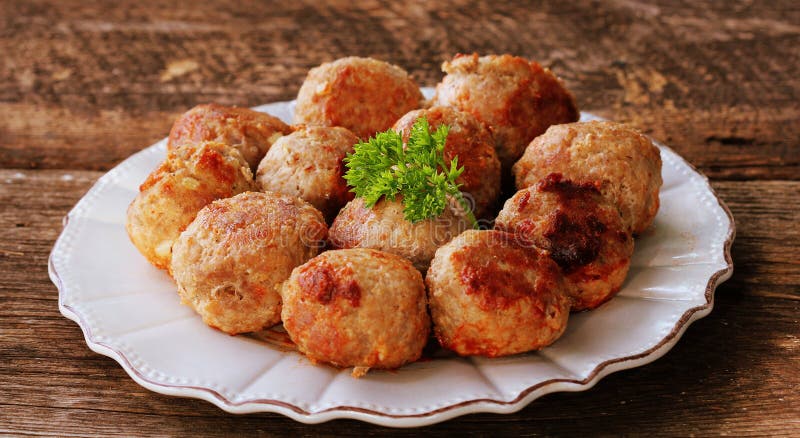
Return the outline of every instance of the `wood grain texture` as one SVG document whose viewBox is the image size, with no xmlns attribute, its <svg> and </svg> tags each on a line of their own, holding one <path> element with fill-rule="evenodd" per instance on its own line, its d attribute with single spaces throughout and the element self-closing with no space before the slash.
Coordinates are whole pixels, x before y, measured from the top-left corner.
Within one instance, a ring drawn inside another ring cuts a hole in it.
<svg viewBox="0 0 800 438">
<path fill-rule="evenodd" d="M 310 2 L 194 2 L 188 7 L 166 7 L 162 2 L 0 1 L 0 310 L 0 435 L 99 436 L 213 436 L 376 435 L 380 434 L 449 436 L 466 432 L 478 435 L 800 435 L 800 208 L 800 8 L 795 1 L 761 2 L 617 1 L 539 2 Z M 163 396 L 136 385 L 114 361 L 89 350 L 78 325 L 58 314 L 58 292 L 47 276 L 47 258 L 65 215 L 100 175 L 127 156 L 165 136 L 174 118 L 194 104 L 212 101 L 248 106 L 293 98 L 311 66 L 346 55 L 374 56 L 406 67 L 422 85 L 434 85 L 441 77 L 440 62 L 456 52 L 513 53 L 539 60 L 564 78 L 583 110 L 632 124 L 669 145 L 712 178 L 713 185 L 732 210 L 738 229 L 733 251 L 735 275 L 717 290 L 714 312 L 692 325 L 668 355 L 649 365 L 607 376 L 588 392 L 548 394 L 514 415 L 474 414 L 419 430 L 392 430 L 344 419 L 310 427 L 274 414 L 232 416 L 204 401 Z"/>
<path fill-rule="evenodd" d="M 367 1 L 322 5 L 309 0 L 278 3 L 194 2 L 191 8 L 167 8 L 156 2 L 86 4 L 82 1 L 68 1 L 3 2 L 0 6 L 0 52 L 5 55 L 0 67 L 0 164 L 16 168 L 66 168 L 106 170 L 121 159 L 165 136 L 175 117 L 195 104 L 211 101 L 248 106 L 294 98 L 309 68 L 344 55 L 374 56 L 407 68 L 422 85 L 433 85 L 441 79 L 440 63 L 457 52 L 512 53 L 536 59 L 563 77 L 582 108 L 619 121 L 626 121 L 667 143 L 713 178 L 769 178 L 800 179 L 800 156 L 793 144 L 800 135 L 800 106 L 796 78 L 800 76 L 800 12 L 793 1 L 713 4 L 667 1 L 648 3 L 631 1 L 521 4 L 497 2 L 412 3 Z"/>
<path fill-rule="evenodd" d="M 601 431 L 607 435 L 656 431 L 664 435 L 773 433 L 800 432 L 800 320 L 800 261 L 785 254 L 800 247 L 800 211 L 794 207 L 800 202 L 800 181 L 745 182 L 715 182 L 715 186 L 738 220 L 738 237 L 733 248 L 735 275 L 718 289 L 713 314 L 692 325 L 674 349 L 653 364 L 611 375 L 587 392 L 552 394 L 537 400 L 517 414 L 503 416 L 479 414 L 425 428 L 425 432 L 443 436 L 461 428 L 487 432 L 501 430 L 510 434 L 583 434 Z M 0 175 L 0 202 L 6 207 L 0 216 L 5 226 L 0 229 L 0 270 L 5 278 L 0 303 L 0 432 L 120 436 L 161 431 L 168 435 L 196 434 L 220 437 L 231 433 L 365 435 L 384 429 L 359 422 L 340 420 L 317 426 L 305 426 L 278 415 L 267 414 L 232 416 L 203 401 L 169 397 L 149 392 L 135 384 L 114 361 L 89 351 L 77 325 L 58 314 L 57 292 L 47 276 L 46 258 L 65 214 L 102 173 L 87 171 L 31 171 L 1 170 Z M 40 196 L 29 196 L 26 187 L 36 187 Z M 416 434 L 420 431 L 394 431 L 400 435 Z"/>
</svg>

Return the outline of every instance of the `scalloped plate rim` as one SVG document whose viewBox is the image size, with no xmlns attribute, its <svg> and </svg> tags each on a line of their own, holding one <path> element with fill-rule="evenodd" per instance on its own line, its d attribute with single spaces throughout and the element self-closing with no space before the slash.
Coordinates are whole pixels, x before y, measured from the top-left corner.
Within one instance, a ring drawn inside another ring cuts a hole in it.
<svg viewBox="0 0 800 438">
<path fill-rule="evenodd" d="M 487 399 L 472 399 L 425 412 L 405 415 L 397 415 L 360 407 L 340 405 L 317 412 L 308 412 L 299 407 L 280 400 L 262 399 L 233 402 L 212 388 L 157 382 L 140 373 L 131 363 L 124 353 L 95 339 L 88 325 L 78 310 L 63 302 L 64 288 L 62 281 L 55 269 L 53 258 L 66 233 L 70 217 L 78 206 L 87 201 L 87 197 L 109 182 L 111 174 L 133 156 L 143 153 L 165 141 L 162 140 L 134 154 L 99 178 L 64 218 L 63 229 L 55 243 L 48 259 L 48 269 L 51 280 L 59 290 L 59 311 L 66 317 L 74 321 L 80 326 L 87 344 L 92 351 L 109 357 L 118 362 L 130 377 L 140 385 L 152 391 L 163 394 L 203 399 L 230 413 L 239 414 L 263 412 L 279 413 L 302 423 L 315 424 L 341 418 L 354 419 L 385 426 L 398 427 L 412 427 L 429 425 L 471 413 L 512 413 L 520 410 L 539 397 L 554 392 L 565 391 L 574 392 L 588 390 L 604 377 L 611 373 L 644 365 L 660 358 L 674 346 L 691 323 L 709 314 L 713 307 L 715 288 L 732 275 L 733 265 L 730 251 L 736 232 L 735 222 L 729 209 L 711 186 L 706 176 L 667 146 L 654 141 L 660 148 L 670 152 L 692 171 L 703 179 L 707 191 L 719 205 L 727 217 L 729 225 L 723 246 L 723 256 L 726 266 L 711 274 L 705 289 L 705 303 L 688 309 L 683 313 L 671 331 L 654 346 L 641 353 L 607 360 L 598 364 L 584 380 L 566 379 L 551 379 L 540 382 L 521 391 L 519 396 L 510 401 Z M 290 104 L 293 102 L 274 102 L 274 104 Z M 589 113 L 584 114 L 590 117 L 600 118 Z"/>
</svg>

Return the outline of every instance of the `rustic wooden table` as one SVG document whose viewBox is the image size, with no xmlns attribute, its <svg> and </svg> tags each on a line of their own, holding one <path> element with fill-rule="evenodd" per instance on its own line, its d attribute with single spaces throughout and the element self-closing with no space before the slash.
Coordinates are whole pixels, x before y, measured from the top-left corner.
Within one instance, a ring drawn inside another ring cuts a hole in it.
<svg viewBox="0 0 800 438">
<path fill-rule="evenodd" d="M 275 435 L 364 435 L 387 431 L 365 423 L 340 420 L 312 427 L 275 414 L 232 416 L 204 401 L 161 396 L 136 385 L 114 361 L 89 350 L 77 325 L 58 314 L 57 291 L 47 276 L 47 256 L 61 228 L 61 219 L 101 174 L 129 155 L 165 136 L 174 117 L 195 104 L 209 101 L 246 106 L 294 98 L 308 68 L 344 55 L 374 56 L 406 67 L 425 86 L 440 80 L 440 61 L 458 52 L 513 53 L 536 59 L 555 70 L 575 93 L 581 109 L 633 125 L 669 145 L 708 175 L 737 220 L 738 234 L 733 249 L 735 274 L 717 290 L 713 314 L 691 326 L 675 348 L 653 364 L 609 376 L 587 392 L 546 395 L 514 415 L 469 415 L 424 429 L 427 434 L 444 434 L 460 430 L 478 434 L 799 435 L 800 429 L 800 191 L 800 6 L 797 2 L 589 2 L 453 4 L 367 1 L 324 5 L 304 0 L 275 4 L 201 1 L 180 9 L 152 1 L 91 3 L 82 1 L 0 1 L 0 348 L 0 434 L 91 435 L 227 435 L 233 433 Z"/>
</svg>

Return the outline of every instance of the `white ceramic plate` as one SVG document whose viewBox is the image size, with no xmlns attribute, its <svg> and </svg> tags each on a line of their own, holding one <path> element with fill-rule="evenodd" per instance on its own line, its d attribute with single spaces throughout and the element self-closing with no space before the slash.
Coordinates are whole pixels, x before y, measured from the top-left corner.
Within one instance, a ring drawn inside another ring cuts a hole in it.
<svg viewBox="0 0 800 438">
<path fill-rule="evenodd" d="M 231 413 L 276 412 L 309 424 L 340 418 L 351 418 L 389 426 L 421 426 L 469 413 L 484 412 L 513 413 L 542 395 L 557 391 L 583 391 L 609 373 L 646 364 L 662 356 L 676 343 L 689 324 L 711 312 L 715 287 L 733 273 L 729 250 L 735 233 L 732 217 L 703 176 L 669 148 L 661 146 L 664 185 L 661 190 L 661 208 L 651 229 L 638 239 L 628 279 L 618 296 L 594 311 L 572 315 L 566 333 L 555 344 L 539 352 L 495 359 L 446 357 L 414 363 L 395 371 L 372 371 L 360 379 L 351 378 L 350 371 L 313 365 L 296 352 L 245 336 L 232 337 L 208 327 L 187 307 L 180 304 L 174 283 L 166 274 L 150 266 L 129 241 L 124 228 L 127 206 L 135 196 L 140 184 L 165 156 L 164 140 L 128 158 L 101 178 L 65 218 L 65 227 L 50 256 L 50 276 L 59 289 L 60 312 L 80 325 L 89 348 L 116 360 L 137 383 L 159 393 L 204 399 Z M 289 121 L 293 111 L 293 102 L 278 102 L 257 108 Z M 584 112 L 582 120 L 596 118 Z"/>
</svg>

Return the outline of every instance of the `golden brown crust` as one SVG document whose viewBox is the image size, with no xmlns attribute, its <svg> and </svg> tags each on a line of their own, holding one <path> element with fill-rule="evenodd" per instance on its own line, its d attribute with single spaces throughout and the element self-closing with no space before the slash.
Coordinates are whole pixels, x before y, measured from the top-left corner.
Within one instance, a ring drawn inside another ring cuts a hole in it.
<svg viewBox="0 0 800 438">
<path fill-rule="evenodd" d="M 358 139 L 351 131 L 341 127 L 326 127 L 302 126 L 291 134 L 278 139 L 259 165 L 256 176 L 256 182 L 263 191 L 273 191 L 298 197 L 310 203 L 322 212 L 330 222 L 341 208 L 354 197 L 343 177 L 346 170 L 343 161 L 347 153 L 351 152 Z"/>
<path fill-rule="evenodd" d="M 570 303 L 558 267 L 544 252 L 517 239 L 516 235 L 499 231 L 485 231 L 467 230 L 437 251 L 426 278 L 434 330 L 441 345 L 461 355 L 479 355 L 494 357 L 519 353 L 542 348 L 553 342 L 565 331 Z"/>
<path fill-rule="evenodd" d="M 346 367 L 395 368 L 418 359 L 427 340 L 430 328 L 430 321 L 426 308 L 425 288 L 420 274 L 406 259 L 381 251 L 360 248 L 327 251 L 294 270 L 282 290 L 284 327 L 301 352 L 305 353 L 311 360 Z"/>
<path fill-rule="evenodd" d="M 298 94 L 294 122 L 325 126 L 341 126 L 349 129 L 363 140 L 377 133 L 387 130 L 401 116 L 411 110 L 422 106 L 424 99 L 417 84 L 400 67 L 370 58 L 346 57 L 311 69 Z"/>
<path fill-rule="evenodd" d="M 573 300 L 572 309 L 577 311 L 595 308 L 612 297 L 619 291 L 627 273 L 634 247 L 633 240 L 616 208 L 600 195 L 598 182 L 576 183 L 562 178 L 561 174 L 551 174 L 536 185 L 519 191 L 508 200 L 496 219 L 495 229 L 514 233 L 546 250 L 564 272 L 568 288 Z"/>
<path fill-rule="evenodd" d="M 282 282 L 288 278 L 292 270 L 318 253 L 327 234 L 327 229 L 321 213 L 302 200 L 274 193 L 246 192 L 230 198 L 215 201 L 201 210 L 195 219 L 175 243 L 171 267 L 182 301 L 199 313 L 207 324 L 230 334 L 235 334 L 259 330 L 280 322 L 280 298 L 278 290 Z"/>
<path fill-rule="evenodd" d="M 476 54 L 467 55 L 459 54 L 449 61 L 444 62 L 442 68 L 446 75 L 436 89 L 432 104 L 455 107 L 470 113 L 490 127 L 495 140 L 498 156 L 505 170 L 509 169 L 522 154 L 526 146 L 537 136 L 544 133 L 550 125 L 577 121 L 580 115 L 572 95 L 552 72 L 535 62 L 509 55 L 493 55 L 480 57 Z"/>
<path fill-rule="evenodd" d="M 213 142 L 204 142 L 195 144 L 186 144 L 168 152 L 167 158 L 147 178 L 140 187 L 140 192 L 128 208 L 126 226 L 130 239 L 141 253 L 156 267 L 167 270 L 170 264 L 172 245 L 182 231 L 191 223 L 198 211 L 213 200 L 228 197 L 254 188 L 252 174 L 245 160 L 237 150 L 229 146 Z"/>
<path fill-rule="evenodd" d="M 366 207 L 363 198 L 356 198 L 347 204 L 339 213 L 330 228 L 330 241 L 333 248 L 373 248 L 399 255 L 408 259 L 422 272 L 426 271 L 437 248 L 450 240 L 470 226 L 462 213 L 448 207 L 440 216 L 413 223 L 404 218 L 402 198 L 392 200 L 382 199 L 370 208 Z"/>
<path fill-rule="evenodd" d="M 528 146 L 523 157 L 512 167 L 518 189 L 534 185 L 551 173 L 560 173 L 566 178 L 579 183 L 585 181 L 600 181 L 602 194 L 619 210 L 626 227 L 635 234 L 643 232 L 653 222 L 659 207 L 659 190 L 662 183 L 661 170 L 662 163 L 658 148 L 645 136 L 620 123 L 593 121 L 552 126 L 545 134 L 538 137 Z"/>
<path fill-rule="evenodd" d="M 245 108 L 231 107 L 211 103 L 196 106 L 176 120 L 170 132 L 167 146 L 169 150 L 185 143 L 196 143 L 206 141 L 215 141 L 235 147 L 240 152 L 254 171 L 259 163 L 276 139 L 291 132 L 291 128 L 279 119 L 270 115 Z"/>
<path fill-rule="evenodd" d="M 421 117 L 426 117 L 432 131 L 445 124 L 450 127 L 444 150 L 444 156 L 446 164 L 457 157 L 459 166 L 464 166 L 464 171 L 456 181 L 465 195 L 469 195 L 474 201 L 474 214 L 478 217 L 485 217 L 493 210 L 500 191 L 500 163 L 496 154 L 494 141 L 488 129 L 472 115 L 454 108 L 438 106 L 409 112 L 396 122 L 393 129 L 402 133 L 404 141 L 408 140 L 414 122 Z"/>
</svg>

